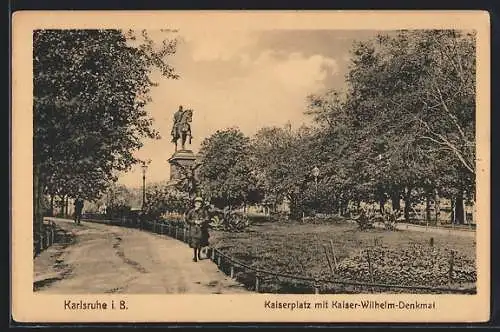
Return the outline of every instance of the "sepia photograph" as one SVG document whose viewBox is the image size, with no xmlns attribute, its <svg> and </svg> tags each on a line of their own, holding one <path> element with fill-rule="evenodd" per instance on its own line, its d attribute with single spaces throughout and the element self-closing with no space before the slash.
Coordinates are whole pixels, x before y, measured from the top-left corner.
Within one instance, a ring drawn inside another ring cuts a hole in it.
<svg viewBox="0 0 500 332">
<path fill-rule="evenodd" d="M 488 103 L 478 109 L 479 37 L 489 30 L 487 16 L 476 15 L 475 25 L 418 27 L 376 24 L 360 27 L 317 25 L 302 26 L 282 23 L 301 21 L 285 14 L 276 24 L 251 25 L 257 14 L 230 13 L 206 14 L 171 13 L 155 24 L 107 25 L 34 26 L 24 30 L 31 34 L 29 45 L 32 86 L 23 95 L 31 105 L 22 121 L 32 150 L 22 152 L 32 175 L 19 172 L 13 182 L 30 179 L 20 209 L 32 203 L 32 221 L 23 220 L 23 240 L 23 261 L 31 252 L 32 271 L 23 270 L 23 290 L 32 296 L 59 295 L 58 312 L 79 317 L 76 312 L 95 313 L 100 318 L 107 311 L 125 312 L 135 304 L 128 296 L 154 296 L 173 305 L 172 294 L 187 308 L 192 295 L 205 295 L 205 303 L 227 302 L 225 294 L 237 299 L 249 295 L 263 296 L 252 310 L 304 315 L 315 310 L 332 320 L 332 313 L 349 311 L 390 316 L 394 312 L 432 316 L 446 305 L 438 303 L 443 294 L 473 304 L 483 286 L 482 309 L 489 306 L 489 253 L 489 211 L 489 176 L 489 120 L 478 123 L 479 115 L 489 113 Z M 220 18 L 229 17 L 227 26 L 209 27 Z M 489 311 L 477 314 L 487 318 Z M 482 173 L 482 188 L 477 182 Z"/>
</svg>

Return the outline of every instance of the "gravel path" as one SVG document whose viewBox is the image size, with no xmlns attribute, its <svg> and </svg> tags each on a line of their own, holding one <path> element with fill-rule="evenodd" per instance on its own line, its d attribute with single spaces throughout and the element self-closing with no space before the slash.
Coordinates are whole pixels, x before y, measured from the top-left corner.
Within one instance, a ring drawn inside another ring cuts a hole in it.
<svg viewBox="0 0 500 332">
<path fill-rule="evenodd" d="M 65 243 L 56 244 L 36 257 L 34 261 L 34 288 L 37 292 L 82 294 L 101 293 L 117 293 L 138 294 L 151 293 L 155 294 L 168 293 L 216 294 L 225 293 L 248 293 L 241 285 L 218 270 L 215 264 L 208 259 L 192 262 L 192 251 L 186 244 L 168 237 L 139 230 L 84 222 L 80 225 L 75 225 L 71 220 L 53 219 L 59 227 L 67 234 Z"/>
</svg>

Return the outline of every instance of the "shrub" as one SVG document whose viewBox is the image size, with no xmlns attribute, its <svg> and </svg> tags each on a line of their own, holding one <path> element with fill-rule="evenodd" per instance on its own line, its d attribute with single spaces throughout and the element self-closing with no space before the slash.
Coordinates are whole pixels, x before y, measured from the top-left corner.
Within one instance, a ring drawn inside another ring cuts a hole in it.
<svg viewBox="0 0 500 332">
<path fill-rule="evenodd" d="M 106 218 L 109 219 L 114 219 L 127 217 L 129 215 L 131 208 L 131 206 L 124 204 L 120 204 L 116 205 L 113 205 L 109 206 L 106 210 Z"/>
<path fill-rule="evenodd" d="M 212 229 L 217 230 L 221 230 L 231 232 L 240 232 L 247 228 L 250 224 L 250 220 L 245 213 L 240 212 L 231 210 L 227 208 L 223 210 L 216 209 L 212 209 L 212 214 L 211 221 L 210 225 Z"/>
<path fill-rule="evenodd" d="M 361 209 L 360 213 L 357 217 L 353 218 L 357 223 L 360 230 L 364 230 L 373 228 L 373 224 L 375 216 L 375 215 L 372 211 L 364 209 Z"/>
</svg>

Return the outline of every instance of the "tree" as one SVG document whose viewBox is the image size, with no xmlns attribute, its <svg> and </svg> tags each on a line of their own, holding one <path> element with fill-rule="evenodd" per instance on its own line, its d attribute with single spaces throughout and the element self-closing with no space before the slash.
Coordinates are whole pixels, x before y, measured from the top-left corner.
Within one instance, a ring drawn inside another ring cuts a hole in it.
<svg viewBox="0 0 500 332">
<path fill-rule="evenodd" d="M 176 189 L 175 187 L 162 184 L 154 184 L 149 186 L 148 187 L 146 193 L 146 203 L 144 209 L 145 215 L 150 219 L 158 219 L 163 214 L 168 212 L 185 213 L 190 207 L 191 201 L 188 193 Z"/>
<path fill-rule="evenodd" d="M 387 198 L 386 193 L 391 197 L 395 206 L 399 206 L 399 197 L 403 194 L 405 202 L 405 216 L 409 219 L 409 209 L 411 205 L 411 192 L 421 179 L 423 161 L 415 148 L 417 125 L 414 118 L 415 103 L 419 100 L 417 86 L 422 78 L 423 69 L 426 64 L 425 56 L 416 55 L 404 42 L 389 48 L 390 37 L 380 36 L 375 40 L 353 46 L 353 60 L 347 79 L 349 86 L 348 106 L 353 114 L 355 125 L 355 144 L 360 147 L 356 152 L 361 163 L 365 177 L 370 179 L 376 199 L 380 202 L 381 210 Z M 394 105 L 395 101 L 409 106 L 404 110 L 397 109 Z"/>
<path fill-rule="evenodd" d="M 118 184 L 111 184 L 107 189 L 105 193 L 105 197 L 102 197 L 101 201 L 104 201 L 106 208 L 106 217 L 110 219 L 117 218 L 121 218 L 127 215 L 132 207 L 132 202 L 134 199 L 134 195 L 133 191 L 128 188 L 124 185 Z"/>
<path fill-rule="evenodd" d="M 200 153 L 202 155 L 199 173 L 202 191 L 216 207 L 221 208 L 228 206 L 231 208 L 236 207 L 248 202 L 254 191 L 258 189 L 255 173 L 250 165 L 249 153 L 250 145 L 249 138 L 244 135 L 237 127 L 224 130 L 219 130 L 202 142 Z"/>
<path fill-rule="evenodd" d="M 274 207 L 286 196 L 287 186 L 283 180 L 287 177 L 286 173 L 288 169 L 284 161 L 285 156 L 291 157 L 290 152 L 285 150 L 291 148 L 291 143 L 293 139 L 291 131 L 283 128 L 275 127 L 264 127 L 257 132 L 251 141 L 250 157 L 255 171 L 255 175 L 260 187 L 265 191 L 265 202 L 272 205 Z"/>
<path fill-rule="evenodd" d="M 313 140 L 319 147 L 316 159 L 322 174 L 319 188 L 323 191 L 315 194 L 324 196 L 331 206 L 326 206 L 322 209 L 331 210 L 336 210 L 341 214 L 346 212 L 349 201 L 354 200 L 359 201 L 361 197 L 367 198 L 372 186 L 371 176 L 364 172 L 367 154 L 363 158 L 359 158 L 358 151 L 364 147 L 357 144 L 357 129 L 355 121 L 347 105 L 346 94 L 335 90 L 331 90 L 323 95 L 309 95 L 308 100 L 309 104 L 306 113 L 312 116 L 319 130 Z"/>
<path fill-rule="evenodd" d="M 291 128 L 265 127 L 258 131 L 251 141 L 251 159 L 260 187 L 264 190 L 265 196 L 274 206 L 285 198 L 289 199 L 291 206 L 291 218 L 298 218 L 302 216 L 305 191 L 308 183 L 312 181 L 311 171 L 318 160 L 318 155 L 317 151 L 320 146 L 316 144 L 315 137 L 311 129 L 304 126 L 293 132 Z"/>
<path fill-rule="evenodd" d="M 354 49 L 353 65 L 349 74 L 351 106 L 356 118 L 363 120 L 364 128 L 372 139 L 383 140 L 385 145 L 377 151 L 388 163 L 380 168 L 392 176 L 392 184 L 398 184 L 399 190 L 405 188 L 404 195 L 406 202 L 405 214 L 407 219 L 412 189 L 425 187 L 428 192 L 437 187 L 445 173 L 455 173 L 456 184 L 447 184 L 458 189 L 457 200 L 462 200 L 462 191 L 475 187 L 475 56 L 475 39 L 473 34 L 464 34 L 451 30 L 431 30 L 427 31 L 404 31 L 392 37 L 382 35 L 372 42 L 358 45 Z M 365 145 L 370 146 L 370 139 L 364 141 Z"/>
<path fill-rule="evenodd" d="M 474 192 L 475 183 L 475 90 L 475 35 L 449 30 L 416 30 L 412 31 L 402 31 L 394 35 L 380 35 L 370 41 L 353 44 L 351 65 L 346 78 L 347 88 L 344 94 L 334 92 L 310 98 L 310 112 L 319 125 L 323 153 L 321 159 L 329 177 L 333 177 L 342 190 L 355 189 L 349 196 L 360 194 L 380 201 L 382 208 L 388 196 L 393 200 L 393 206 L 398 207 L 401 195 L 405 201 L 405 217 L 409 220 L 409 210 L 413 197 L 422 190 L 428 201 L 433 191 L 449 192 L 460 202 L 464 191 Z"/>
<path fill-rule="evenodd" d="M 85 199 L 96 199 L 116 178 L 117 172 L 128 170 L 136 161 L 132 153 L 141 147 L 143 138 L 159 138 L 158 132 L 152 128 L 152 121 L 143 107 L 150 101 L 149 91 L 156 84 L 150 80 L 152 68 L 158 68 L 165 77 L 173 79 L 178 78 L 173 69 L 165 60 L 176 51 L 176 40 L 167 37 L 159 48 L 145 32 L 111 30 L 36 30 L 33 35 L 34 95 L 34 142 L 35 220 L 39 220 L 39 197 L 44 193 L 69 197 L 75 197 L 80 188 Z"/>
</svg>

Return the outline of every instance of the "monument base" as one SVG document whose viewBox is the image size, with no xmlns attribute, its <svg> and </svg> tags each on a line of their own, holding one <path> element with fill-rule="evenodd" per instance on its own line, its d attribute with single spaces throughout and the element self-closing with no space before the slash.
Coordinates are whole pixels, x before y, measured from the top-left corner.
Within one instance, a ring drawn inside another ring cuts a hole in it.
<svg viewBox="0 0 500 332">
<path fill-rule="evenodd" d="M 182 171 L 179 167 L 185 167 L 189 168 L 194 164 L 196 160 L 196 156 L 194 154 L 192 150 L 188 150 L 180 150 L 176 151 L 168 161 L 170 165 L 170 181 L 174 181 L 182 178 Z"/>
</svg>

